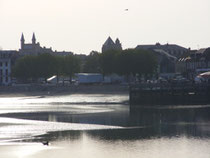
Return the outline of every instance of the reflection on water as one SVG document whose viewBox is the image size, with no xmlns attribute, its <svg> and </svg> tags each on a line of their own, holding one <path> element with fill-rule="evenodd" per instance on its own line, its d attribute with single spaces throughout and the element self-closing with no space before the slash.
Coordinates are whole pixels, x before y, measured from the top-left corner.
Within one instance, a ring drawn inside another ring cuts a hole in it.
<svg viewBox="0 0 210 158">
<path fill-rule="evenodd" d="M 53 155 L 58 157 L 59 155 L 65 158 L 69 157 L 69 154 L 74 157 L 99 157 L 104 158 L 111 157 L 134 158 L 138 157 L 147 158 L 164 158 L 168 157 L 173 158 L 181 157 L 185 158 L 187 157 L 191 158 L 195 158 L 199 157 L 206 158 L 208 157 L 210 153 L 209 149 L 210 145 L 210 140 L 203 140 L 184 137 L 176 138 L 159 138 L 147 139 L 125 140 L 101 140 L 98 138 L 90 137 L 84 133 L 78 141 L 71 140 L 55 142 L 55 146 L 61 147 L 60 149 L 52 151 L 45 153 L 46 156 Z M 40 157 L 42 154 L 40 152 Z"/>
<path fill-rule="evenodd" d="M 162 108 L 141 108 L 137 110 L 135 109 L 131 109 L 130 114 L 130 116 L 131 124 L 135 126 L 140 124 L 146 126 L 151 126 L 153 132 L 155 132 L 157 136 L 181 136 L 179 135 L 195 136 L 202 137 L 209 136 L 210 128 L 210 107 L 201 108 L 192 108 L 194 107 L 188 108 L 175 108 L 167 107 L 169 108 L 164 108 L 160 107 Z"/>
<path fill-rule="evenodd" d="M 0 99 L 0 147 L 1 157 L 25 157 L 30 158 L 59 157 L 65 158 L 70 157 L 76 157 L 80 158 L 95 157 L 103 158 L 108 157 L 114 157 L 133 158 L 137 157 L 148 158 L 199 158 L 209 158 L 210 152 L 210 106 L 177 106 L 143 107 L 134 109 L 122 103 L 127 100 L 127 96 L 109 95 L 92 95 L 92 94 L 79 99 L 83 95 L 74 95 L 54 97 L 28 97 L 8 99 L 4 98 L 5 103 Z M 50 145 L 45 147 L 42 143 L 44 141 L 49 141 Z M 113 104 L 105 103 L 108 102 Z"/>
</svg>

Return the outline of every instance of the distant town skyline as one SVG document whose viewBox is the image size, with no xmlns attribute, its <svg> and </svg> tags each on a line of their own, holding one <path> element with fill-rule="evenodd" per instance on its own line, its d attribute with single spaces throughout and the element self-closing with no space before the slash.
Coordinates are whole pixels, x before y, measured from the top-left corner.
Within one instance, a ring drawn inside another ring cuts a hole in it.
<svg viewBox="0 0 210 158">
<path fill-rule="evenodd" d="M 41 42 L 41 46 L 52 47 L 53 50 L 64 51 L 71 51 L 77 54 L 88 54 L 93 50 L 101 52 L 101 48 L 103 44 L 109 36 L 114 39 L 119 38 L 122 44 L 123 49 L 129 48 L 133 48 L 140 44 L 154 44 L 157 42 L 164 44 L 168 43 L 173 44 L 177 44 L 187 48 L 196 49 L 210 47 L 210 22 L 209 18 L 210 12 L 210 0 L 178 0 L 174 1 L 164 0 L 116 0 L 114 1 L 108 0 L 47 0 L 43 1 L 39 0 L 34 1 L 30 0 L 21 0 L 17 1 L 11 0 L 0 0 L 0 17 L 1 21 L 0 30 L 0 47 L 5 50 L 20 50 L 20 37 L 23 32 L 27 43 L 30 43 L 32 34 L 36 32 L 37 41 Z"/>
</svg>

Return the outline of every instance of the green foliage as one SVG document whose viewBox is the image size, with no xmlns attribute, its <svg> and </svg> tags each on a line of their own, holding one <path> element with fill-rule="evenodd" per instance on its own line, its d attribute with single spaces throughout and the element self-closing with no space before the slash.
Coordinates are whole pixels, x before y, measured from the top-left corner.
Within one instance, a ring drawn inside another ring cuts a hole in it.
<svg viewBox="0 0 210 158">
<path fill-rule="evenodd" d="M 36 59 L 37 65 L 36 65 L 39 71 L 39 77 L 47 79 L 48 78 L 54 75 L 55 75 L 56 69 L 57 69 L 56 65 L 57 65 L 56 61 L 56 57 L 46 53 L 45 53 L 43 54 L 42 54 L 36 57 Z"/>
<path fill-rule="evenodd" d="M 118 73 L 118 74 L 127 76 L 131 75 L 136 76 L 142 76 L 142 75 L 146 76 L 154 74 L 157 68 L 157 61 L 156 56 L 152 52 L 144 50 L 136 49 L 128 49 L 120 52 L 118 51 L 112 50 L 102 53 L 101 56 L 100 60 L 101 64 L 101 68 L 104 74 Z"/>
<path fill-rule="evenodd" d="M 143 76 L 141 75 L 147 76 L 152 74 L 156 71 L 157 67 L 157 61 L 155 55 L 151 52 L 143 50 L 129 49 L 123 51 L 111 50 L 103 53 L 93 52 L 90 53 L 84 66 L 84 72 L 95 73 L 100 71 L 104 75 L 115 73 L 127 76 L 131 75 L 136 76 Z M 46 79 L 54 75 L 61 76 L 68 76 L 71 81 L 74 74 L 80 72 L 81 62 L 76 56 L 72 55 L 67 56 L 63 57 L 50 55 L 50 54 L 45 53 L 37 56 L 26 56 L 19 59 L 16 63 L 11 74 L 15 77 L 25 81 L 28 80 L 35 81 L 39 78 L 44 78 Z"/>
<path fill-rule="evenodd" d="M 99 62 L 100 58 L 100 53 L 95 51 L 92 51 L 87 57 L 84 67 L 84 68 L 83 72 L 90 73 L 100 73 L 101 71 L 100 60 Z"/>
<path fill-rule="evenodd" d="M 80 70 L 80 62 L 79 58 L 75 57 L 77 56 L 71 55 L 69 55 L 65 57 L 63 61 L 64 61 L 62 65 L 63 73 L 64 75 L 68 75 L 70 78 L 70 83 L 72 80 L 72 78 L 74 74 L 79 72 Z"/>
<path fill-rule="evenodd" d="M 25 80 L 30 79 L 34 79 L 38 78 L 38 73 L 39 69 L 36 67 L 37 63 L 36 58 L 35 56 L 25 56 L 21 58 L 16 62 L 14 69 L 13 67 L 12 71 L 12 75 L 25 81 Z"/>
<path fill-rule="evenodd" d="M 118 64 L 118 57 L 120 53 L 120 51 L 116 50 L 108 50 L 110 51 L 103 52 L 101 55 L 99 60 L 101 65 L 102 73 L 105 75 L 115 73 L 117 72 Z"/>
<path fill-rule="evenodd" d="M 133 49 L 126 49 L 128 50 L 123 50 L 118 56 L 117 70 L 118 74 L 123 75 L 129 75 L 133 72 L 135 68 L 135 64 L 134 62 L 135 58 L 134 51 Z"/>
<path fill-rule="evenodd" d="M 156 57 L 153 52 L 148 51 L 139 49 L 134 51 L 135 57 L 134 61 L 135 67 L 135 71 L 132 73 L 136 73 L 140 75 L 140 76 L 143 75 L 148 76 L 146 75 L 151 75 L 156 72 L 157 66 L 157 61 Z"/>
<path fill-rule="evenodd" d="M 16 63 L 12 70 L 12 76 L 24 81 L 35 81 L 39 78 L 45 78 L 45 80 L 50 77 L 54 75 L 60 76 L 61 75 L 66 75 L 70 76 L 70 78 L 75 74 L 73 73 L 79 72 L 80 68 L 80 64 L 79 60 L 76 56 L 72 55 L 66 56 L 67 57 L 53 56 L 52 55 L 45 53 L 42 54 L 37 56 L 25 56 L 19 59 Z"/>
</svg>

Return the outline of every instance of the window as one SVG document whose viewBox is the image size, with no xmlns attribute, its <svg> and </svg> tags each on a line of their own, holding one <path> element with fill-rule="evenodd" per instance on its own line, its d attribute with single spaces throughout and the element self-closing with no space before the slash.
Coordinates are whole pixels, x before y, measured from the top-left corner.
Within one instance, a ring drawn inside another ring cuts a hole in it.
<svg viewBox="0 0 210 158">
<path fill-rule="evenodd" d="M 0 66 L 2 67 L 2 62 L 0 62 Z"/>
<path fill-rule="evenodd" d="M 8 76 L 8 69 L 6 69 L 6 76 Z"/>
<path fill-rule="evenodd" d="M 5 66 L 7 67 L 8 66 L 8 62 L 5 62 Z"/>
<path fill-rule="evenodd" d="M 8 82 L 8 78 L 7 76 L 5 82 Z"/>
</svg>

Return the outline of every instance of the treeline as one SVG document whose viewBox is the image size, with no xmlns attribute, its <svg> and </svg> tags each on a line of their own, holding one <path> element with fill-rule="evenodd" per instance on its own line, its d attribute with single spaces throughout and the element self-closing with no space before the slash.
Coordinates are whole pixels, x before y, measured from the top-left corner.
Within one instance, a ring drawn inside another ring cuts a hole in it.
<svg viewBox="0 0 210 158">
<path fill-rule="evenodd" d="M 43 78 L 46 80 L 50 77 L 54 75 L 58 76 L 68 76 L 71 82 L 73 77 L 75 73 L 83 72 L 90 73 L 102 73 L 103 75 L 107 75 L 115 73 L 120 75 L 129 76 L 131 75 L 135 77 L 139 77 L 144 76 L 148 77 L 153 75 L 157 69 L 157 61 L 156 57 L 153 53 L 149 51 L 132 49 L 128 49 L 122 51 L 112 50 L 102 53 L 96 52 L 94 51 L 89 54 L 83 62 L 75 55 L 71 55 L 63 57 L 59 56 L 54 56 L 46 53 L 36 56 L 25 56 L 17 60 L 16 64 L 13 68 L 12 73 L 13 77 L 14 77 L 25 82 L 27 81 L 36 82 L 39 78 Z"/>
<path fill-rule="evenodd" d="M 73 55 L 69 55 L 64 57 L 58 56 L 54 56 L 47 53 L 43 53 L 43 54 L 36 56 L 25 56 L 17 60 L 16 64 L 15 65 L 12 70 L 12 76 L 24 82 L 35 82 L 40 78 L 47 80 L 47 78 L 54 76 L 52 75 L 63 76 L 68 76 L 71 83 L 74 73 L 80 72 L 80 59 Z"/>
<path fill-rule="evenodd" d="M 141 76 L 147 77 L 151 76 L 155 74 L 157 70 L 157 59 L 154 53 L 149 51 L 137 49 L 128 49 L 123 51 L 111 50 L 103 53 L 95 52 L 91 52 L 89 56 L 87 58 L 86 62 L 84 66 L 84 72 L 96 72 L 101 73 L 104 75 L 106 75 L 114 73 L 121 75 L 129 76 L 131 75 L 135 77 L 143 77 Z"/>
</svg>

